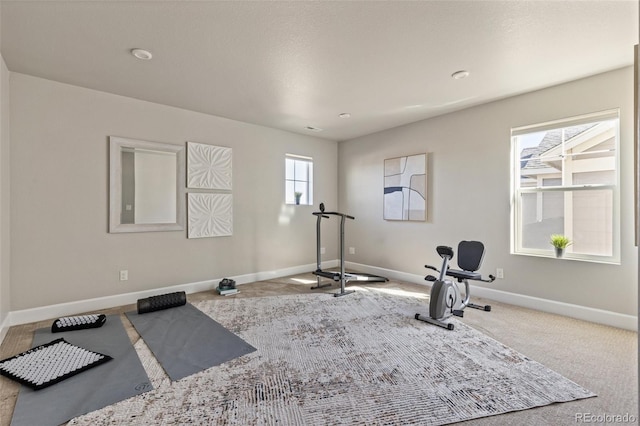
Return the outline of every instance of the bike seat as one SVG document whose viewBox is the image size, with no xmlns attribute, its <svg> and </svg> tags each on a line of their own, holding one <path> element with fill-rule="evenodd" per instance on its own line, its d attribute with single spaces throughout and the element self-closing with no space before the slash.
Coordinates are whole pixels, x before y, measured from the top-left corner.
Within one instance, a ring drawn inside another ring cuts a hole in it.
<svg viewBox="0 0 640 426">
<path fill-rule="evenodd" d="M 470 271 L 458 270 L 449 269 L 446 271 L 446 275 L 449 276 L 462 280 L 466 279 L 469 280 L 481 280 L 482 278 L 481 274 L 477 272 Z"/>
</svg>

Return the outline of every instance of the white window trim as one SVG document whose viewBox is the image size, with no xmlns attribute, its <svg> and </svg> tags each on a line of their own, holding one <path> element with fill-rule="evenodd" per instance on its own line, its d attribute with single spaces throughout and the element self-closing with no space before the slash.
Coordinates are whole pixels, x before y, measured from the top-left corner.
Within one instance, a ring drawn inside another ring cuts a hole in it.
<svg viewBox="0 0 640 426">
<path fill-rule="evenodd" d="M 620 174 L 620 149 L 621 145 L 620 120 L 620 109 L 613 109 L 544 123 L 513 128 L 511 132 L 511 163 L 510 167 L 511 183 L 510 187 L 511 201 L 511 215 L 510 226 L 511 230 L 510 247 L 511 254 L 537 257 L 556 258 L 553 248 L 550 244 L 548 249 L 522 248 L 522 228 L 518 222 L 521 216 L 521 194 L 528 193 L 541 193 L 556 191 L 576 191 L 600 189 L 612 189 L 613 216 L 612 220 L 613 244 L 611 256 L 591 255 L 576 253 L 565 253 L 561 260 L 568 260 L 621 265 L 621 247 Z M 617 118 L 617 123 L 615 127 L 616 141 L 616 154 L 615 158 L 616 180 L 615 184 L 556 186 L 529 188 L 518 188 L 519 175 L 516 168 L 520 161 L 520 156 L 517 148 L 516 139 L 520 135 L 588 123 L 596 121 L 603 121 Z"/>
<path fill-rule="evenodd" d="M 311 164 L 311 174 L 307 176 L 307 184 L 309 193 L 308 196 L 308 203 L 304 203 L 298 204 L 302 206 L 307 205 L 313 205 L 314 184 L 313 173 L 313 158 L 311 157 L 294 154 L 285 153 L 285 160 L 290 159 L 299 161 L 303 161 Z M 285 205 L 298 205 L 294 202 L 287 202 L 286 197 L 286 188 L 285 191 Z M 286 182 L 291 180 L 285 177 L 285 189 L 286 187 Z"/>
</svg>

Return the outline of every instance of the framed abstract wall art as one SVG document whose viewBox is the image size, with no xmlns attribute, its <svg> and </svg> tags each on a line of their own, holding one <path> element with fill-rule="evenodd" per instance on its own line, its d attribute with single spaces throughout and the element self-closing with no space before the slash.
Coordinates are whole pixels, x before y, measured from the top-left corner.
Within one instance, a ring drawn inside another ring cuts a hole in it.
<svg viewBox="0 0 640 426">
<path fill-rule="evenodd" d="M 426 221 L 427 194 L 426 189 L 427 154 L 413 155 L 387 159 L 384 160 L 384 212 L 383 216 L 385 220 L 412 221 Z"/>
</svg>

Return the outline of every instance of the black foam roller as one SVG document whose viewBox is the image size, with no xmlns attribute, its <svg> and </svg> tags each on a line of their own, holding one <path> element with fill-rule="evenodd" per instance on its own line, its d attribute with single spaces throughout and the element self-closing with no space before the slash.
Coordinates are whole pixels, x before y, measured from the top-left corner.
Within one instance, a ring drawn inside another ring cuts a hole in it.
<svg viewBox="0 0 640 426">
<path fill-rule="evenodd" d="M 138 299 L 137 304 L 137 310 L 138 314 L 142 314 L 155 311 L 176 307 L 181 306 L 186 304 L 186 292 L 176 292 L 174 293 L 169 293 L 150 297 L 142 299 Z"/>
</svg>

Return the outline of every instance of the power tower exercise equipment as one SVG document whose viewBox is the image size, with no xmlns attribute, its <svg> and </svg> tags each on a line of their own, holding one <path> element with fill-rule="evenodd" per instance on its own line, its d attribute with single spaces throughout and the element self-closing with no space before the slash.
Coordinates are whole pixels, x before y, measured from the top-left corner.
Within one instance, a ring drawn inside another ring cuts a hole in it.
<svg viewBox="0 0 640 426">
<path fill-rule="evenodd" d="M 345 272 L 344 257 L 344 231 L 346 218 L 354 221 L 355 217 L 342 213 L 325 211 L 324 203 L 321 203 L 319 207 L 320 211 L 311 213 L 317 217 L 316 231 L 317 237 L 317 268 L 313 273 L 317 278 L 317 284 L 310 289 L 316 289 L 331 286 L 333 282 L 322 282 L 322 277 L 331 279 L 336 282 L 340 282 L 341 287 L 339 292 L 334 294 L 335 297 L 346 295 L 355 292 L 352 290 L 346 291 L 345 286 L 347 282 L 352 281 L 381 282 L 387 282 L 387 278 L 375 275 L 351 272 Z M 321 222 L 323 218 L 329 219 L 332 216 L 337 216 L 341 218 L 340 227 L 340 272 L 327 271 L 323 271 L 321 267 Z"/>
</svg>

